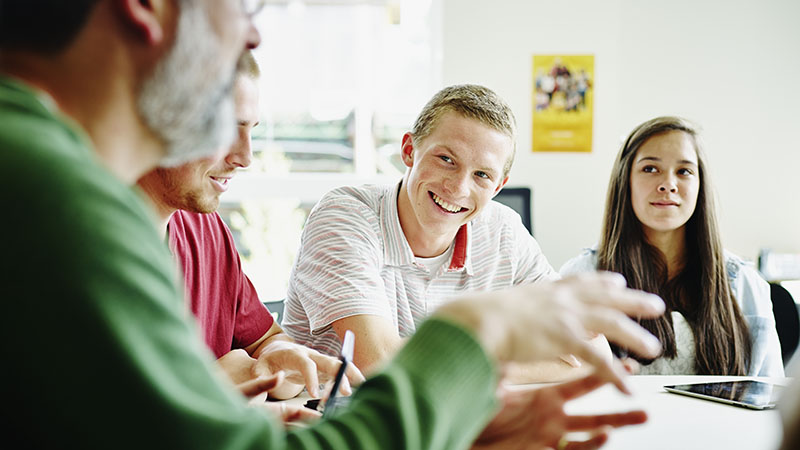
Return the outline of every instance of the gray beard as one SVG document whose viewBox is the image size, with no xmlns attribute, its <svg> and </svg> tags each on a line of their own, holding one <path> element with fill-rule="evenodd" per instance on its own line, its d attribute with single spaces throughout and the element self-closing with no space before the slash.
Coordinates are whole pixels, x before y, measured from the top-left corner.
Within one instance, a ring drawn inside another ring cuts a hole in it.
<svg viewBox="0 0 800 450">
<path fill-rule="evenodd" d="M 144 122 L 165 144 L 166 153 L 159 165 L 167 167 L 176 166 L 201 158 L 211 156 L 221 148 L 226 148 L 235 138 L 236 125 L 233 97 L 234 68 L 214 68 L 213 66 L 223 52 L 209 24 L 205 11 L 194 3 L 182 1 L 175 42 L 164 59 L 158 63 L 152 75 L 143 83 L 138 100 L 138 110 Z"/>
</svg>

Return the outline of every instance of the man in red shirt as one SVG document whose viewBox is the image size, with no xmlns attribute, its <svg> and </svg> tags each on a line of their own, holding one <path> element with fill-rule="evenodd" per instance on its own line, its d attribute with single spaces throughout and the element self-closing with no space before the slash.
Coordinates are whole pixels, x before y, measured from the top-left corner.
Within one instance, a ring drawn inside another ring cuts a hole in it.
<svg viewBox="0 0 800 450">
<path fill-rule="evenodd" d="M 198 321 L 207 345 L 214 352 L 220 365 L 235 384 L 244 383 L 260 375 L 275 374 L 283 369 L 287 379 L 269 394 L 277 398 L 289 398 L 298 394 L 305 384 L 311 396 L 319 397 L 319 382 L 335 375 L 339 365 L 338 360 L 295 343 L 284 332 L 261 302 L 251 282 L 242 270 L 239 256 L 229 229 L 216 212 L 220 194 L 225 191 L 236 170 L 251 165 L 250 131 L 258 123 L 258 100 L 257 79 L 260 71 L 251 53 L 247 54 L 237 74 L 234 89 L 238 137 L 224 155 L 217 155 L 172 168 L 156 168 L 137 182 L 152 201 L 164 232 L 168 237 L 170 249 L 183 270 L 187 302 Z M 364 379 L 356 367 L 350 366 L 348 374 L 350 382 L 360 383 Z M 342 389 L 349 393 L 349 385 Z"/>
</svg>

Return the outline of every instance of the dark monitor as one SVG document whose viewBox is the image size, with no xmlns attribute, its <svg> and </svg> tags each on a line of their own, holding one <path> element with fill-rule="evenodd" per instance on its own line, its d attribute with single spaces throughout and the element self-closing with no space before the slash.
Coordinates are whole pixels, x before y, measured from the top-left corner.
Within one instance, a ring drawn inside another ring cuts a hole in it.
<svg viewBox="0 0 800 450">
<path fill-rule="evenodd" d="M 532 236 L 533 234 L 531 212 L 531 190 L 526 187 L 504 187 L 493 199 L 513 209 L 521 216 L 523 224 Z"/>
<path fill-rule="evenodd" d="M 274 301 L 266 301 L 262 302 L 264 305 L 273 316 L 276 323 L 280 325 L 282 322 L 284 313 L 285 299 L 282 299 Z"/>
</svg>

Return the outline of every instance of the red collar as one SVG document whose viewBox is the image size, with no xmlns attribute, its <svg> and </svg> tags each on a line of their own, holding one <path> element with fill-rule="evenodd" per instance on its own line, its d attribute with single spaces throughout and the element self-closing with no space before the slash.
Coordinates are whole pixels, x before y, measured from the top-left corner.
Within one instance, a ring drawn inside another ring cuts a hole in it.
<svg viewBox="0 0 800 450">
<path fill-rule="evenodd" d="M 459 270 L 463 269 L 466 261 L 468 244 L 467 224 L 463 224 L 459 229 L 456 235 L 454 244 L 453 255 L 450 263 L 449 270 Z"/>
</svg>

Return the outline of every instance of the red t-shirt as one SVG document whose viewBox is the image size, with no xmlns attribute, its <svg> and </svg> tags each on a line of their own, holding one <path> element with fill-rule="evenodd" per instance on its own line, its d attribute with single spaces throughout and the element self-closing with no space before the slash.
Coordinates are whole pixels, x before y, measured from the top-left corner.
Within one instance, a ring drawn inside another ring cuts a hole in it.
<svg viewBox="0 0 800 450">
<path fill-rule="evenodd" d="M 198 321 L 206 343 L 218 358 L 235 348 L 244 348 L 256 341 L 266 333 L 273 324 L 273 318 L 266 308 L 260 301 L 252 283 L 242 271 L 240 259 L 231 232 L 218 214 L 199 214 L 179 210 L 173 214 L 168 224 L 169 248 L 181 265 L 184 275 L 186 299 Z"/>
</svg>

